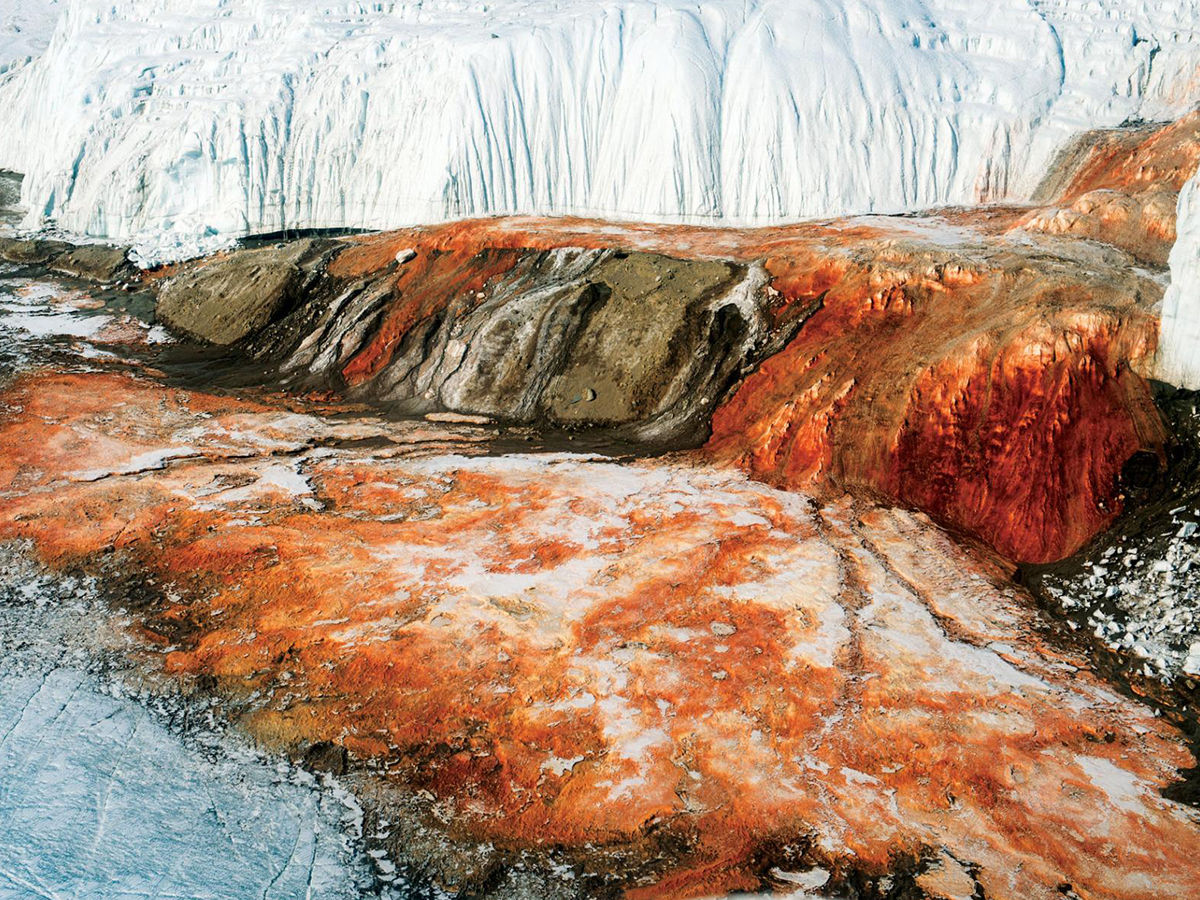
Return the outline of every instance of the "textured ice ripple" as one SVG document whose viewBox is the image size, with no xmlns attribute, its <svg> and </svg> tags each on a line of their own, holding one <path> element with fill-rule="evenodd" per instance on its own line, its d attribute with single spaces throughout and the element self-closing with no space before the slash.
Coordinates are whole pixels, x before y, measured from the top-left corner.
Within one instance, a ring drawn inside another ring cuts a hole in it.
<svg viewBox="0 0 1200 900">
<path fill-rule="evenodd" d="M 136 704 L 96 692 L 83 671 L 62 668 L 41 676 L 0 677 L 0 897 L 142 898 L 186 897 L 198 900 L 358 896 L 348 865 L 350 850 L 340 819 L 346 811 L 331 797 L 291 782 L 267 768 L 215 762 L 188 748 Z"/>
</svg>

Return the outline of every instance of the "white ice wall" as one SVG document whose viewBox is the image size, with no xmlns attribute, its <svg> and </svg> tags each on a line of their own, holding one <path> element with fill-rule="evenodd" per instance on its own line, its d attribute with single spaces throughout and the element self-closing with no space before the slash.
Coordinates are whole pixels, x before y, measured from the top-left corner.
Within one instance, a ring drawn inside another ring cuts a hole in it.
<svg viewBox="0 0 1200 900">
<path fill-rule="evenodd" d="M 1200 57 L 1200 0 L 486 0 L 433 0 L 374 3 L 328 0 L 64 0 L 66 10 L 44 56 L 0 84 L 0 167 L 22 171 L 30 226 L 52 219 L 66 229 L 138 243 L 147 257 L 182 254 L 227 235 L 283 228 L 344 225 L 382 227 L 472 215 L 520 212 L 571 213 L 646 219 L 755 223 L 864 211 L 886 211 L 1027 195 L 1060 145 L 1081 129 L 1177 114 L 1193 97 Z"/>
<path fill-rule="evenodd" d="M 1161 326 L 1158 377 L 1169 383 L 1200 391 L 1200 172 L 1184 187 L 1179 199 L 1177 226 L 1178 236 L 1170 257 L 1171 283 L 1164 298 Z"/>
</svg>

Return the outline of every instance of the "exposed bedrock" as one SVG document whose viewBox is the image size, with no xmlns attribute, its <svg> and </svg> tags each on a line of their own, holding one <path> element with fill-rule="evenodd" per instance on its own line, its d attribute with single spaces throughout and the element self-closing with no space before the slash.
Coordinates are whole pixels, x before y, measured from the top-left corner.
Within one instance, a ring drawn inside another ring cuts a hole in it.
<svg viewBox="0 0 1200 900">
<path fill-rule="evenodd" d="M 553 430 L 586 430 L 654 449 L 696 447 L 777 486 L 821 492 L 852 488 L 920 508 L 1019 561 L 1044 562 L 1074 553 L 1121 510 L 1121 466 L 1138 451 L 1162 457 L 1164 433 L 1144 378 L 1153 368 L 1165 259 L 1174 235 L 1174 199 L 1200 159 L 1200 114 L 1173 124 L 1088 134 L 1064 152 L 1042 188 L 1054 206 L 944 211 L 922 217 L 858 219 L 758 230 L 618 225 L 583 220 L 492 219 L 339 240 L 312 240 L 227 254 L 176 268 L 161 279 L 159 315 L 184 332 L 269 360 L 293 386 L 337 388 L 405 414 L 460 413 Z"/>
<path fill-rule="evenodd" d="M 301 264 L 311 255 L 312 241 L 301 241 L 292 244 L 242 251 L 181 273 L 167 281 L 158 293 L 157 314 L 162 321 L 179 332 L 210 343 L 224 346 L 234 344 L 262 330 L 291 302 L 295 301 L 305 286 Z"/>
<path fill-rule="evenodd" d="M 309 329 L 304 308 L 262 339 L 271 348 L 285 347 L 282 370 L 344 382 L 352 396 L 380 399 L 402 413 L 424 413 L 446 410 L 550 428 L 592 428 L 654 447 L 691 445 L 704 438 L 711 409 L 750 362 L 782 347 L 784 334 L 771 326 L 765 287 L 768 277 L 761 267 L 716 260 L 684 260 L 656 254 L 563 248 L 510 250 L 483 245 L 465 254 L 421 248 L 396 281 L 350 287 Z"/>
<path fill-rule="evenodd" d="M 127 259 L 127 252 L 123 248 L 98 244 L 75 246 L 65 242 L 52 240 L 7 238 L 0 237 L 0 260 L 18 264 L 44 266 L 54 272 L 90 281 L 106 283 L 134 276 L 134 269 Z"/>
</svg>

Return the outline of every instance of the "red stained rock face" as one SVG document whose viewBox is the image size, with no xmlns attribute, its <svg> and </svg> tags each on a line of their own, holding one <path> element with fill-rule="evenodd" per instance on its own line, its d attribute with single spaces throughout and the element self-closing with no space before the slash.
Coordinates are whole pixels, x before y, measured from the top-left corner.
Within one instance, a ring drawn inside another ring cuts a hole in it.
<svg viewBox="0 0 1200 900">
<path fill-rule="evenodd" d="M 0 537 L 30 540 L 50 565 L 91 567 L 107 559 L 154 579 L 161 597 L 139 613 L 172 673 L 210 676 L 260 741 L 298 752 L 318 741 L 333 741 L 401 796 L 424 797 L 425 827 L 516 852 L 554 844 L 585 871 L 607 868 L 631 896 L 698 896 L 770 884 L 770 870 L 822 867 L 836 880 L 853 872 L 882 875 L 901 857 L 940 858 L 922 884 L 979 887 L 989 898 L 1056 898 L 1063 883 L 1086 898 L 1185 897 L 1200 880 L 1200 831 L 1191 812 L 1158 794 L 1192 758 L 1169 728 L 1042 642 L 1023 598 L 998 584 L 1004 574 L 959 548 L 923 517 L 839 497 L 825 505 L 686 459 L 620 464 L 567 455 L 470 456 L 472 433 L 366 420 L 340 424 L 273 405 L 171 390 L 125 375 L 32 373 L 0 393 Z M 485 873 L 455 872 L 460 887 Z M 428 449 L 437 439 L 461 452 Z"/>
<path fill-rule="evenodd" d="M 707 451 L 775 484 L 796 489 L 860 487 L 915 506 L 984 540 L 1013 560 L 1042 561 L 1066 557 L 1107 525 L 1119 511 L 1118 478 L 1122 464 L 1138 450 L 1161 447 L 1161 428 L 1146 385 L 1129 367 L 1153 352 L 1154 322 L 1133 299 L 1144 289 L 1136 277 L 1098 279 L 1051 269 L 1030 272 L 1022 260 L 998 258 L 966 267 L 862 264 L 825 295 L 824 305 L 786 349 L 763 364 L 716 414 Z"/>
<path fill-rule="evenodd" d="M 1033 231 L 1070 235 L 1102 241 L 1125 249 L 1143 261 L 1165 266 L 1176 237 L 1175 219 L 1179 191 L 1200 166 L 1200 113 L 1195 113 L 1167 126 L 1147 126 L 1132 130 L 1084 134 L 1062 154 L 1051 176 L 1042 187 L 1042 200 L 1056 204 L 1023 217 L 1018 227 Z"/>
<path fill-rule="evenodd" d="M 888 220 L 753 231 L 603 225 L 591 222 L 510 219 L 461 223 L 355 240 L 333 266 L 345 276 L 368 272 L 410 249 L 416 253 L 384 325 L 344 371 L 351 383 L 375 371 L 418 316 L 428 316 L 491 280 L 522 253 L 562 247 L 606 248 L 763 263 L 770 279 L 776 328 L 820 304 L 784 351 L 765 361 L 716 412 L 706 453 L 778 486 L 819 492 L 863 489 L 923 509 L 944 523 L 971 533 L 1017 561 L 1047 561 L 1070 554 L 1107 525 L 1120 510 L 1118 477 L 1124 463 L 1138 450 L 1160 453 L 1162 433 L 1145 384 L 1135 371 L 1153 354 L 1158 324 L 1150 310 L 1162 287 L 1131 268 L 1128 258 L 1094 246 L 1006 239 L 996 232 L 998 219 L 1012 224 L 1017 214 L 991 211 L 975 226 L 968 218 Z"/>
</svg>

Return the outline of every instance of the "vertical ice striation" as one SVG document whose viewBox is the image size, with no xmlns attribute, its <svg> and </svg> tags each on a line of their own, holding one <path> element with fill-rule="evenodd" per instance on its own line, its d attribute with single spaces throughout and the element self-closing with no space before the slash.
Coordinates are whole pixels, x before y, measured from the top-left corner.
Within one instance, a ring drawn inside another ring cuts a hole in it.
<svg viewBox="0 0 1200 900">
<path fill-rule="evenodd" d="M 376 3 L 303 0 L 68 0 L 46 54 L 0 84 L 0 167 L 22 171 L 31 227 L 53 220 L 66 229 L 140 243 L 147 257 L 184 254 L 220 237 L 254 231 L 323 226 L 381 227 L 503 213 L 580 214 L 669 221 L 751 223 L 1027 196 L 1058 148 L 1079 131 L 1140 118 L 1173 117 L 1193 99 L 1200 59 L 1200 0 L 698 0 L 400 0 Z"/>
<path fill-rule="evenodd" d="M 1177 240 L 1170 257 L 1171 283 L 1164 297 L 1160 341 L 1158 377 L 1171 384 L 1200 391 L 1200 172 L 1185 185 L 1179 199 L 1177 222 Z"/>
</svg>

